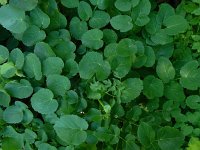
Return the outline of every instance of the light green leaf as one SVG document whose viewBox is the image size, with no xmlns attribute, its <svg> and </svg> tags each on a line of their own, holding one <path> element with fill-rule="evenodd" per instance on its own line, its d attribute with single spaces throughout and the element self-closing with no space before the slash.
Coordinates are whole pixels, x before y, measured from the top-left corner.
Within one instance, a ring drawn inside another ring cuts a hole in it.
<svg viewBox="0 0 200 150">
<path fill-rule="evenodd" d="M 152 99 L 157 97 L 161 97 L 163 96 L 164 88 L 163 82 L 159 79 L 153 76 L 154 75 L 148 75 L 150 76 L 146 76 L 143 81 L 144 85 L 144 88 L 143 92 L 144 94 L 147 98 Z"/>
<path fill-rule="evenodd" d="M 78 14 L 80 18 L 81 19 L 85 21 L 88 21 L 91 16 L 92 18 L 92 9 L 90 5 L 86 2 L 85 1 L 81 1 L 79 4 L 78 9 Z"/>
<path fill-rule="evenodd" d="M 42 77 L 41 67 L 41 63 L 39 59 L 34 53 L 32 53 L 28 54 L 25 58 L 25 63 L 23 69 L 25 73 L 26 73 L 29 78 L 35 78 L 36 80 L 40 80 Z"/>
<path fill-rule="evenodd" d="M 154 141 L 155 139 L 155 132 L 152 127 L 148 124 L 144 122 L 140 123 L 140 124 L 138 128 L 137 135 L 140 142 L 140 143 L 146 147 L 150 146 Z"/>
<path fill-rule="evenodd" d="M 7 0 L 0 0 L 0 4 L 3 5 L 7 4 Z"/>
<path fill-rule="evenodd" d="M 15 7 L 19 7 L 17 8 L 24 10 L 25 11 L 29 11 L 33 9 L 37 6 L 38 2 L 38 0 L 10 0 L 9 3 L 11 5 Z"/>
<path fill-rule="evenodd" d="M 67 90 L 69 90 L 71 86 L 69 79 L 66 77 L 61 75 L 57 75 L 56 74 L 52 75 L 48 75 L 47 78 L 46 83 L 47 81 L 47 87 L 56 95 L 64 96 L 66 94 Z"/>
<path fill-rule="evenodd" d="M 96 50 L 101 48 L 102 46 L 103 48 L 103 39 L 102 41 L 103 36 L 103 32 L 101 30 L 97 29 L 91 29 L 84 33 L 81 39 L 83 45 L 92 49 L 96 49 Z"/>
<path fill-rule="evenodd" d="M 21 79 L 20 82 L 12 81 L 8 82 L 5 86 L 5 88 L 10 95 L 10 96 L 21 99 L 28 98 L 33 93 L 33 89 L 29 81 L 25 80 L 26 79 Z"/>
<path fill-rule="evenodd" d="M 168 83 L 170 80 L 174 79 L 175 75 L 175 70 L 172 64 L 169 59 L 164 57 L 160 57 L 158 60 L 157 66 L 156 67 L 156 71 L 158 76 L 164 83 Z"/>
<path fill-rule="evenodd" d="M 163 23 L 166 26 L 165 30 L 166 34 L 170 35 L 174 35 L 185 32 L 188 27 L 188 23 L 186 19 L 185 20 L 182 16 L 176 15 L 172 15 L 174 16 L 171 16 L 165 19 Z"/>
<path fill-rule="evenodd" d="M 48 15 L 41 10 L 41 9 L 37 7 L 38 8 L 36 8 L 30 12 L 30 18 L 33 24 L 40 28 L 44 29 L 48 27 L 50 23 L 50 19 Z"/>
<path fill-rule="evenodd" d="M 75 8 L 79 6 L 79 0 L 61 0 L 61 4 L 67 8 Z"/>
<path fill-rule="evenodd" d="M 38 42 L 39 42 L 45 39 L 46 35 L 44 31 L 39 29 L 40 28 L 34 25 L 31 25 L 24 33 L 22 38 L 22 42 L 27 46 L 32 46 Z"/>
<path fill-rule="evenodd" d="M 64 67 L 64 63 L 61 58 L 57 57 L 49 57 L 43 61 L 43 74 L 46 76 L 53 74 L 61 74 L 62 70 Z"/>
<path fill-rule="evenodd" d="M 26 30 L 27 26 L 26 22 L 24 21 L 25 17 L 25 12 L 22 10 L 15 7 L 13 7 L 10 5 L 3 5 L 5 6 L 0 7 L 0 24 L 5 28 L 11 32 L 14 33 L 22 33 Z"/>
<path fill-rule="evenodd" d="M 2 150 L 18 150 L 22 148 L 20 144 L 16 138 L 9 137 L 5 137 L 4 139 L 3 137 L 2 144 Z"/>
<path fill-rule="evenodd" d="M 117 9 L 121 11 L 127 11 L 131 10 L 132 4 L 131 6 L 131 1 L 133 0 L 116 0 L 114 4 Z"/>
<path fill-rule="evenodd" d="M 38 56 L 40 60 L 44 60 L 49 57 L 55 57 L 56 56 L 52 49 L 51 48 L 47 43 L 43 42 L 39 42 L 35 45 L 34 49 L 34 53 Z"/>
<path fill-rule="evenodd" d="M 22 109 L 21 109 L 17 106 L 13 106 L 15 105 L 11 106 L 10 106 L 5 109 L 3 113 L 3 118 L 5 122 L 6 120 L 6 122 L 11 124 L 14 123 L 14 124 L 16 123 L 20 123 L 22 121 L 23 117 L 23 113 Z"/>
<path fill-rule="evenodd" d="M 115 29 L 118 30 L 120 30 L 120 32 L 126 32 L 132 29 L 133 28 L 132 19 L 130 16 L 126 15 L 119 15 L 112 17 L 110 21 L 111 26 Z"/>
<path fill-rule="evenodd" d="M 196 60 L 193 60 L 188 62 L 181 68 L 180 73 L 181 76 L 180 83 L 183 87 L 188 89 L 191 90 L 197 90 L 197 89 L 200 85 L 199 80 L 200 82 L 200 69 L 198 68 L 199 64 Z"/>
<path fill-rule="evenodd" d="M 93 28 L 102 28 L 106 26 L 109 22 L 110 20 L 110 16 L 107 12 L 103 11 L 96 10 L 96 12 L 95 10 L 92 17 L 89 21 L 89 26 Z"/>
<path fill-rule="evenodd" d="M 84 79 L 91 79 L 92 77 L 92 76 L 96 75 L 96 78 L 99 80 L 103 80 L 107 78 L 109 76 L 110 72 L 110 66 L 108 62 L 103 60 L 103 56 L 99 53 L 95 52 L 88 52 L 88 53 L 84 55 L 79 64 L 79 73 L 81 78 Z"/>
<path fill-rule="evenodd" d="M 137 47 L 134 40 L 126 38 L 125 38 L 121 40 L 120 40 L 117 46 L 116 50 L 118 55 L 122 56 L 123 57 L 127 57 L 131 55 L 134 55 L 137 51 Z"/>
<path fill-rule="evenodd" d="M 192 95 L 188 97 L 187 96 L 186 102 L 186 104 L 189 108 L 194 109 L 198 109 L 196 110 L 200 109 L 200 96 L 198 95 Z"/>
<path fill-rule="evenodd" d="M 15 77 L 15 75 L 17 71 L 17 70 L 13 63 L 11 62 L 6 62 L 8 63 L 4 63 L 4 64 L 0 66 L 0 72 L 2 76 L 2 77 L 7 78 L 12 78 L 14 75 Z"/>
<path fill-rule="evenodd" d="M 4 90 L 0 89 L 0 97 L 1 101 L 0 102 L 0 106 L 8 107 L 11 100 L 10 95 Z"/>
<path fill-rule="evenodd" d="M 53 99 L 54 96 L 52 92 L 48 89 L 41 89 L 35 93 L 31 98 L 31 105 L 35 111 L 36 111 L 42 114 L 50 114 L 56 111 L 58 107 L 58 103 L 57 100 Z"/>
<path fill-rule="evenodd" d="M 9 56 L 9 52 L 7 48 L 2 45 L 0 45 L 0 64 L 1 64 L 5 62 L 7 61 L 5 60 L 7 60 Z"/>
<path fill-rule="evenodd" d="M 82 36 L 88 29 L 87 22 L 83 21 L 79 21 L 81 20 L 77 17 L 73 17 L 70 22 L 70 27 L 69 25 L 70 31 L 70 32 L 75 39 L 80 40 Z"/>
<path fill-rule="evenodd" d="M 164 127 L 158 130 L 157 136 L 158 140 L 158 144 L 161 150 L 168 150 L 172 149 L 176 150 L 180 149 L 180 148 L 184 141 L 184 137 L 180 131 L 179 130 L 172 127 L 171 127 L 165 126 L 167 127 Z"/>
<path fill-rule="evenodd" d="M 24 55 L 23 53 L 20 49 L 16 48 L 14 49 L 10 52 L 10 56 L 9 59 L 14 63 L 17 69 L 22 69 L 22 68 L 24 64 L 24 58 L 25 60 Z"/>
<path fill-rule="evenodd" d="M 128 78 L 130 79 L 126 79 L 122 84 L 123 87 L 124 85 L 124 88 L 121 93 L 121 102 L 123 103 L 127 103 L 133 100 L 139 96 L 143 89 L 143 84 L 142 80 L 141 80 L 138 78 Z"/>
<path fill-rule="evenodd" d="M 63 116 L 55 123 L 54 128 L 56 132 L 56 133 L 61 140 L 70 145 L 79 145 L 85 141 L 87 137 L 87 133 L 83 130 L 87 130 L 88 126 L 88 123 L 83 119 L 75 115 L 67 115 Z"/>
</svg>

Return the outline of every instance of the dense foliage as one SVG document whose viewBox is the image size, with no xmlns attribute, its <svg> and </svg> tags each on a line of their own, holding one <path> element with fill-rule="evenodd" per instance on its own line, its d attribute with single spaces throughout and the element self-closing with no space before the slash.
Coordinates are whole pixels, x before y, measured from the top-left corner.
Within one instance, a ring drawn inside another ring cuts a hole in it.
<svg viewBox="0 0 200 150">
<path fill-rule="evenodd" d="M 176 9 L 166 3 L 158 4 L 156 0 L 8 0 L 0 0 L 0 126 L 0 145 L 2 150 L 116 150 L 178 150 L 182 149 L 193 150 L 199 150 L 200 142 L 198 138 L 200 134 L 200 54 L 200 0 L 183 0 Z"/>
</svg>

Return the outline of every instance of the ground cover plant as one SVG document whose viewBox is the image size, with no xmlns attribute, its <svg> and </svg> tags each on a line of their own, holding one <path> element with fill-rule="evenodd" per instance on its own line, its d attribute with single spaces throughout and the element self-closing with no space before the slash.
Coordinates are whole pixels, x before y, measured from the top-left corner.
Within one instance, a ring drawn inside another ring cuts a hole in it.
<svg viewBox="0 0 200 150">
<path fill-rule="evenodd" d="M 199 138 L 200 134 L 200 98 L 199 94 L 200 80 L 200 30 L 200 0 L 174 1 L 174 6 L 163 1 L 149 0 L 8 0 L 0 0 L 0 146 L 2 150 L 178 150 L 182 149 L 193 150 L 199 150 L 200 144 Z"/>
</svg>

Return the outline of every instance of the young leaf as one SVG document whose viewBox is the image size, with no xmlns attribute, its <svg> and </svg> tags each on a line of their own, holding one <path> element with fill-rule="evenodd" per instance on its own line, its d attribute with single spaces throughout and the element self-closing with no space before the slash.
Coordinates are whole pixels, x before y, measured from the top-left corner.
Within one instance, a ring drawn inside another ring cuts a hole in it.
<svg viewBox="0 0 200 150">
<path fill-rule="evenodd" d="M 103 56 L 99 53 L 95 52 L 88 52 L 88 53 L 84 55 L 84 56 L 79 63 L 79 73 L 81 78 L 84 79 L 90 79 L 95 75 L 98 80 L 103 80 L 107 78 L 109 76 L 110 72 L 110 66 L 108 62 L 103 60 Z"/>
<path fill-rule="evenodd" d="M 22 10 L 17 8 L 10 5 L 5 5 L 0 7 L 0 24 L 5 28 L 11 32 L 14 33 L 22 33 L 26 30 L 27 26 L 26 22 L 24 21 L 25 19 L 25 11 Z"/>
<path fill-rule="evenodd" d="M 175 70 L 172 64 L 169 59 L 168 59 L 164 57 L 160 57 L 157 64 L 156 69 L 157 74 L 160 79 L 165 83 L 168 83 L 170 80 L 174 79 L 175 75 Z"/>
<path fill-rule="evenodd" d="M 133 28 L 132 19 L 130 16 L 126 15 L 119 15 L 112 17 L 110 21 L 111 26 L 115 29 L 118 30 L 120 30 L 120 32 L 125 32 L 129 31 Z"/>
<path fill-rule="evenodd" d="M 121 102 L 123 103 L 127 103 L 133 100 L 139 96 L 143 89 L 143 84 L 142 80 L 141 80 L 138 78 L 130 78 L 128 79 L 127 79 L 121 84 L 125 87 L 123 91 L 122 89 L 121 96 Z"/>
<path fill-rule="evenodd" d="M 85 142 L 86 138 L 87 138 L 87 134 L 85 130 L 87 130 L 88 126 L 88 123 L 83 119 L 75 115 L 64 115 L 58 120 L 56 122 L 54 126 L 56 133 L 60 139 L 66 143 L 72 145 L 79 145 L 84 142 Z"/>
<path fill-rule="evenodd" d="M 144 122 L 143 122 L 141 123 L 140 124 L 138 128 L 137 135 L 139 140 L 142 145 L 144 145 L 144 147 L 147 147 L 151 145 L 151 143 L 152 145 L 155 139 L 155 132 L 152 127 L 148 124 Z"/>
<path fill-rule="evenodd" d="M 164 127 L 158 130 L 157 136 L 158 140 L 158 144 L 161 149 L 163 150 L 176 149 L 180 149 L 180 148 L 182 145 L 184 141 L 184 137 L 181 132 L 176 129 L 172 127 L 167 126 L 165 127 Z"/>
<path fill-rule="evenodd" d="M 25 80 L 26 79 L 21 79 L 19 83 L 15 81 L 8 82 L 5 86 L 5 88 L 10 95 L 10 96 L 21 99 L 28 98 L 33 93 L 33 89 L 29 81 Z"/>
<path fill-rule="evenodd" d="M 10 124 L 15 123 L 20 123 L 22 121 L 23 117 L 23 111 L 17 106 L 13 106 L 15 105 L 11 106 L 10 106 L 5 109 L 3 113 L 3 117 L 4 121 L 8 122 L 6 123 L 12 123 Z"/>
<path fill-rule="evenodd" d="M 90 5 L 86 2 L 85 1 L 81 1 L 79 4 L 78 9 L 78 14 L 80 18 L 81 19 L 85 21 L 88 21 L 89 19 L 92 15 L 92 9 Z"/>
<path fill-rule="evenodd" d="M 0 64 L 4 63 L 8 58 L 9 56 L 9 52 L 7 48 L 2 45 L 0 45 Z"/>
<path fill-rule="evenodd" d="M 92 18 L 89 20 L 89 26 L 93 28 L 102 28 L 106 26 L 109 22 L 110 20 L 110 16 L 107 12 L 103 11 L 96 10 L 93 14 Z"/>
<path fill-rule="evenodd" d="M 61 58 L 57 57 L 49 57 L 43 61 L 43 74 L 46 76 L 53 74 L 61 74 L 62 70 L 64 67 L 64 63 Z"/>
<path fill-rule="evenodd" d="M 25 63 L 23 69 L 25 73 L 26 73 L 29 78 L 35 78 L 36 80 L 40 80 L 42 77 L 41 67 L 41 63 L 39 59 L 34 53 L 32 53 L 28 54 L 25 58 Z"/>
<path fill-rule="evenodd" d="M 96 50 L 101 48 L 102 46 L 103 48 L 103 44 L 104 42 L 102 40 L 103 36 L 103 32 L 101 30 L 97 29 L 93 29 L 89 30 L 83 34 L 81 40 L 83 45 L 89 48 L 94 49 Z"/>
<path fill-rule="evenodd" d="M 17 69 L 22 69 L 24 64 L 24 58 L 25 60 L 24 55 L 20 49 L 16 48 L 17 49 L 13 49 L 10 53 L 10 57 L 9 58 L 15 65 Z"/>
<path fill-rule="evenodd" d="M 1 67 L 0 65 L 0 75 L 1 73 L 2 77 L 7 78 L 12 78 L 14 75 L 15 77 L 15 75 L 17 71 L 17 70 L 13 63 L 11 62 L 6 62 L 8 63 L 4 63 Z"/>
<path fill-rule="evenodd" d="M 31 105 L 35 111 L 36 111 L 42 114 L 50 114 L 56 111 L 58 107 L 58 103 L 57 100 L 53 99 L 54 96 L 52 92 L 48 89 L 41 89 L 35 93 L 31 98 Z"/>
<path fill-rule="evenodd" d="M 61 4 L 67 8 L 75 8 L 79 6 L 79 0 L 61 0 Z"/>
<path fill-rule="evenodd" d="M 164 88 L 163 82 L 159 79 L 151 75 L 145 77 L 143 82 L 144 84 L 144 88 L 143 92 L 146 97 L 150 99 L 152 99 L 157 97 L 161 97 L 163 96 Z"/>
<path fill-rule="evenodd" d="M 71 86 L 69 79 L 66 77 L 61 75 L 51 74 L 53 75 L 48 75 L 47 78 L 46 83 L 47 81 L 47 87 L 56 95 L 64 96 L 66 94 L 67 90 L 69 90 Z"/>
</svg>

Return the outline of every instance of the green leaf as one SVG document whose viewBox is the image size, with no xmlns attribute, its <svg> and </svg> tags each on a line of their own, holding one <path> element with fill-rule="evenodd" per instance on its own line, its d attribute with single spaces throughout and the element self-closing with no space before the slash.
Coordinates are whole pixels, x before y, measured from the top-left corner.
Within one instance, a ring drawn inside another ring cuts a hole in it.
<svg viewBox="0 0 200 150">
<path fill-rule="evenodd" d="M 34 53 L 38 56 L 40 60 L 44 60 L 49 57 L 55 57 L 56 56 L 54 52 L 48 44 L 44 42 L 39 42 L 35 45 L 34 49 Z"/>
<path fill-rule="evenodd" d="M 130 16 L 126 15 L 119 15 L 112 17 L 110 21 L 111 26 L 115 29 L 118 30 L 120 30 L 120 32 L 125 32 L 129 31 L 133 28 L 132 19 Z"/>
<path fill-rule="evenodd" d="M 3 113 L 3 118 L 5 122 L 6 120 L 6 122 L 11 124 L 20 123 L 22 121 L 23 117 L 23 113 L 22 109 L 21 109 L 17 106 L 12 105 L 14 106 L 10 106 L 5 109 Z"/>
<path fill-rule="evenodd" d="M 200 142 L 198 138 L 194 137 L 191 137 L 191 138 L 188 145 L 187 150 L 198 150 L 200 146 Z"/>
<path fill-rule="evenodd" d="M 5 60 L 7 60 L 9 56 L 9 52 L 7 48 L 2 45 L 0 45 L 0 64 L 1 64 L 5 62 L 7 61 Z"/>
<path fill-rule="evenodd" d="M 141 80 L 138 78 L 128 78 L 130 79 L 126 79 L 122 84 L 124 86 L 124 90 L 122 90 L 121 95 L 121 102 L 123 103 L 127 103 L 133 100 L 139 96 L 143 89 L 143 84 L 142 80 Z"/>
<path fill-rule="evenodd" d="M 180 73 L 181 76 L 180 83 L 184 88 L 191 90 L 198 90 L 196 89 L 200 86 L 199 82 L 200 78 L 200 69 L 198 68 L 199 64 L 196 60 L 193 60 L 188 62 L 181 68 Z"/>
<path fill-rule="evenodd" d="M 73 35 L 71 36 L 78 40 L 81 40 L 82 35 L 88 30 L 87 22 L 83 21 L 79 21 L 81 20 L 77 17 L 73 17 L 70 22 L 70 27 L 69 25 L 70 31 L 70 33 Z"/>
<path fill-rule="evenodd" d="M 110 29 L 104 29 L 103 32 L 103 42 L 104 40 L 105 44 L 116 43 L 118 38 L 118 37 L 115 31 Z"/>
<path fill-rule="evenodd" d="M 14 138 L 10 137 L 5 137 L 7 138 L 3 138 L 2 143 L 2 150 L 18 150 L 22 148 L 19 142 Z"/>
<path fill-rule="evenodd" d="M 64 63 L 61 58 L 57 57 L 49 57 L 43 61 L 43 74 L 46 76 L 53 74 L 61 74 L 62 72 L 63 67 L 64 69 Z"/>
<path fill-rule="evenodd" d="M 88 126 L 88 123 L 83 119 L 75 115 L 64 115 L 58 120 L 56 122 L 54 126 L 56 133 L 60 139 L 66 143 L 72 145 L 79 145 L 84 142 L 86 142 L 85 141 L 87 137 L 87 133 L 83 130 L 87 130 Z"/>
<path fill-rule="evenodd" d="M 17 69 L 22 69 L 24 64 L 24 58 L 25 60 L 24 55 L 23 53 L 20 49 L 16 48 L 14 49 L 10 52 L 10 57 L 9 58 L 15 65 Z"/>
<path fill-rule="evenodd" d="M 131 3 L 132 0 L 116 0 L 114 4 L 117 9 L 121 11 L 127 11 L 131 10 L 132 4 L 131 6 L 132 1 Z"/>
<path fill-rule="evenodd" d="M 167 98 L 176 102 L 183 102 L 185 98 L 185 96 L 182 86 L 178 83 L 174 81 L 175 82 L 172 82 L 168 85 L 165 86 L 164 94 L 166 98 Z"/>
<path fill-rule="evenodd" d="M 126 38 L 121 40 L 120 40 L 118 44 L 116 49 L 118 54 L 119 55 L 123 57 L 127 57 L 131 55 L 133 55 L 137 52 L 137 48 L 135 43 L 134 40 Z"/>
<path fill-rule="evenodd" d="M 5 6 L 0 7 L 0 24 L 5 28 L 11 32 L 14 33 L 22 33 L 26 30 L 27 26 L 26 22 L 24 21 L 25 17 L 25 12 L 22 10 L 15 7 L 13 7 L 10 5 L 3 5 Z"/>
<path fill-rule="evenodd" d="M 56 74 L 52 75 L 48 75 L 47 78 L 46 83 L 47 81 L 47 87 L 56 95 L 64 96 L 66 94 L 67 90 L 69 90 L 71 86 L 69 79 L 66 77 L 61 75 L 57 75 Z"/>
<path fill-rule="evenodd" d="M 84 79 L 90 79 L 95 75 L 98 80 L 103 80 L 107 78 L 109 76 L 110 72 L 110 66 L 108 62 L 103 60 L 103 56 L 99 53 L 95 52 L 87 52 L 89 53 L 85 54 L 79 63 L 79 73 L 81 78 Z"/>
<path fill-rule="evenodd" d="M 79 71 L 79 67 L 77 62 L 75 60 L 71 59 L 70 59 L 66 61 L 65 64 L 64 71 L 67 72 L 67 75 L 69 78 L 76 75 Z"/>
<path fill-rule="evenodd" d="M 57 150 L 57 148 L 53 146 L 49 145 L 51 144 L 45 143 L 41 143 L 43 144 L 40 144 L 37 146 L 38 150 Z"/>
<path fill-rule="evenodd" d="M 162 127 L 162 128 L 158 130 L 157 136 L 158 140 L 158 144 L 161 149 L 162 150 L 168 150 L 172 149 L 176 150 L 180 149 L 180 148 L 182 145 L 184 141 L 184 137 L 180 131 L 179 130 L 172 127 L 165 126 L 167 127 Z"/>
<path fill-rule="evenodd" d="M 37 6 L 38 2 L 38 0 L 27 0 L 29 1 L 25 0 L 10 0 L 9 3 L 11 5 L 20 9 L 24 10 L 25 11 L 29 11 L 33 9 Z"/>
<path fill-rule="evenodd" d="M 1 67 L 0 65 L 0 72 L 2 76 L 2 77 L 6 78 L 10 78 L 14 77 L 17 71 L 17 70 L 13 63 L 11 62 L 6 62 L 8 63 L 4 63 Z"/>
<path fill-rule="evenodd" d="M 40 28 L 44 29 L 48 27 L 50 23 L 50 19 L 48 15 L 41 10 L 41 9 L 37 7 L 38 8 L 36 8 L 30 12 L 30 18 L 33 24 Z"/>
<path fill-rule="evenodd" d="M 140 123 L 140 124 L 138 128 L 137 135 L 140 142 L 140 143 L 146 147 L 150 146 L 152 143 L 153 145 L 153 143 L 155 139 L 155 132 L 152 127 L 148 124 L 144 122 Z"/>
<path fill-rule="evenodd" d="M 75 8 L 79 6 L 79 0 L 61 0 L 61 4 L 67 8 Z"/>
<path fill-rule="evenodd" d="M 186 19 L 185 20 L 182 16 L 176 15 L 172 15 L 174 16 L 171 16 L 165 19 L 163 23 L 166 26 L 165 30 L 166 34 L 170 35 L 174 35 L 185 32 L 188 27 L 188 23 Z"/>
<path fill-rule="evenodd" d="M 36 111 L 42 114 L 50 114 L 56 111 L 58 107 L 58 103 L 57 100 L 53 99 L 54 96 L 52 92 L 48 89 L 41 89 L 35 93 L 31 98 L 31 105 L 35 111 Z"/>
<path fill-rule="evenodd" d="M 156 56 L 155 55 L 154 51 L 151 47 L 147 46 L 145 48 L 145 54 L 147 57 L 146 61 L 144 65 L 146 67 L 152 67 L 155 63 Z"/>
<path fill-rule="evenodd" d="M 32 53 L 28 54 L 25 58 L 25 63 L 23 69 L 25 73 L 26 73 L 29 78 L 35 78 L 36 80 L 40 80 L 42 77 L 41 67 L 41 63 L 39 59 L 34 53 Z"/>
<path fill-rule="evenodd" d="M 128 134 L 125 139 L 127 141 L 125 141 L 123 146 L 123 150 L 134 150 L 132 149 L 136 150 L 140 150 L 140 148 L 135 142 L 135 136 L 130 134 Z"/>
<path fill-rule="evenodd" d="M 102 46 L 103 48 L 103 42 L 102 40 L 103 36 L 103 32 L 101 30 L 97 29 L 93 29 L 89 30 L 83 34 L 81 40 L 83 45 L 84 45 L 89 48 L 94 49 L 96 50 L 101 48 Z"/>
<path fill-rule="evenodd" d="M 42 30 L 40 30 L 40 28 L 34 25 L 31 25 L 24 33 L 22 38 L 22 42 L 27 46 L 32 46 L 36 44 L 36 43 L 41 41 L 45 39 L 46 35 L 44 31 Z"/>
<path fill-rule="evenodd" d="M 158 76 L 164 83 L 168 83 L 170 80 L 174 79 L 175 75 L 175 70 L 172 64 L 169 59 L 168 59 L 164 57 L 160 57 L 158 60 L 157 66 L 156 67 L 156 71 Z"/>
<path fill-rule="evenodd" d="M 90 5 L 86 2 L 85 1 L 81 1 L 79 4 L 78 9 L 78 14 L 79 18 L 85 21 L 86 21 L 90 20 L 88 19 L 92 17 L 92 9 Z"/>
<path fill-rule="evenodd" d="M 7 4 L 7 0 L 0 0 L 0 4 L 3 5 Z"/>
<path fill-rule="evenodd" d="M 15 81 L 8 82 L 5 86 L 5 88 L 10 95 L 10 96 L 21 99 L 27 98 L 33 93 L 33 89 L 29 81 L 25 80 L 26 79 L 21 79 L 19 83 Z"/>
<path fill-rule="evenodd" d="M 0 106 L 8 107 L 11 100 L 10 95 L 4 90 L 0 89 L 0 97 L 1 101 L 0 102 Z"/>
<path fill-rule="evenodd" d="M 151 75 L 147 76 L 146 76 L 143 81 L 144 85 L 144 87 L 143 92 L 146 97 L 150 99 L 153 99 L 157 97 L 161 97 L 163 96 L 164 88 L 163 82 L 159 79 Z"/>
<path fill-rule="evenodd" d="M 200 97 L 197 95 L 192 95 L 186 98 L 186 104 L 189 108 L 194 109 L 200 109 Z"/>
<path fill-rule="evenodd" d="M 92 17 L 89 21 L 89 26 L 93 28 L 102 28 L 106 26 L 109 22 L 110 20 L 110 16 L 107 12 L 103 11 L 96 10 L 96 12 L 95 10 Z"/>
<path fill-rule="evenodd" d="M 171 36 L 167 35 L 165 30 L 164 29 L 160 29 L 160 30 L 151 36 L 151 38 L 152 42 L 153 42 L 158 45 L 165 45 L 169 43 L 173 42 L 173 38 Z"/>
</svg>

